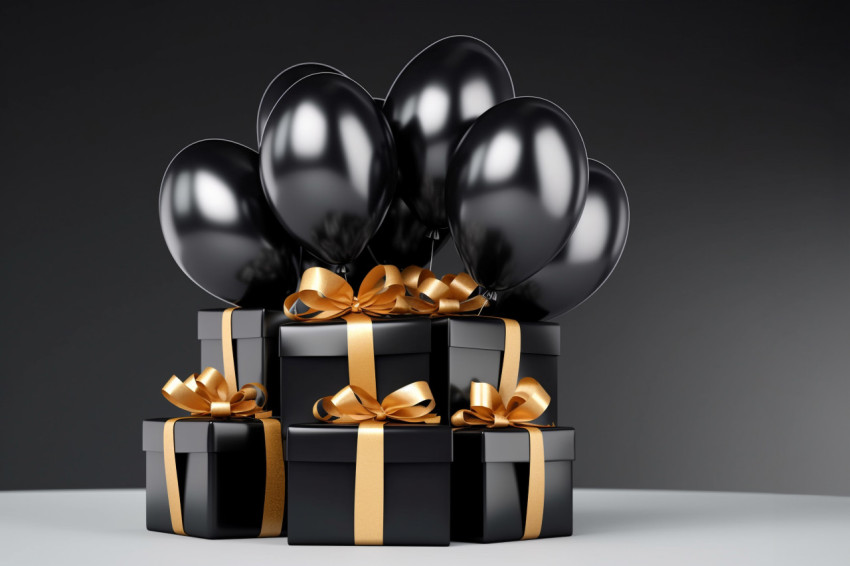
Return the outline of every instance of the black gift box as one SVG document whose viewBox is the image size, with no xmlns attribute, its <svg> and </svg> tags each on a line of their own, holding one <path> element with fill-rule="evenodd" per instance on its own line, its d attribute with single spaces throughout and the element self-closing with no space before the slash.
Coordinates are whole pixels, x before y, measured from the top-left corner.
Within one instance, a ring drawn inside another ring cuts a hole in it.
<svg viewBox="0 0 850 566">
<path fill-rule="evenodd" d="M 287 435 L 289 544 L 354 545 L 354 505 L 355 469 L 358 427 L 354 425 L 308 424 L 290 426 Z M 384 545 L 448 545 L 450 540 L 450 472 L 452 453 L 452 431 L 448 426 L 390 423 L 384 426 Z"/>
<path fill-rule="evenodd" d="M 214 420 L 206 416 L 177 421 L 174 428 L 176 462 L 184 529 L 187 535 L 210 539 L 255 537 L 259 535 L 262 523 L 265 494 L 266 462 L 264 427 L 260 420 L 251 418 L 236 418 L 225 420 Z M 143 424 L 143 449 L 146 454 L 146 517 L 148 530 L 173 533 L 165 477 L 163 446 L 163 431 L 167 418 L 145 420 Z"/>
<path fill-rule="evenodd" d="M 281 385 L 281 416 L 283 426 L 314 421 L 312 406 L 321 397 L 333 395 L 350 383 L 348 362 L 347 323 L 341 320 L 319 323 L 292 323 L 281 326 L 279 332 L 280 341 L 279 346 Z M 397 318 L 389 320 L 376 319 L 372 321 L 376 379 L 378 402 L 394 391 L 415 381 L 429 381 L 429 357 L 431 349 L 431 321 L 426 318 Z M 437 404 L 434 411 L 442 415 L 447 409 L 447 388 L 438 386 L 431 380 L 433 394 Z"/>
<path fill-rule="evenodd" d="M 452 540 L 483 543 L 520 540 L 523 535 L 528 492 L 529 462 L 529 436 L 527 431 L 518 428 L 488 429 L 467 428 L 454 431 L 454 460 L 452 467 Z M 545 468 L 545 494 L 542 526 L 539 538 L 572 535 L 572 465 L 574 458 L 574 428 L 542 428 Z"/>
<path fill-rule="evenodd" d="M 469 408 L 470 382 L 474 379 L 491 384 L 498 389 L 505 341 L 505 324 L 502 320 L 483 317 L 452 317 L 432 321 L 432 389 L 437 396 L 438 383 L 448 383 L 449 393 L 449 411 L 439 413 L 444 416 L 443 422 L 448 424 L 451 414 L 459 410 Z M 560 350 L 560 326 L 555 323 L 533 322 L 521 322 L 521 353 L 518 379 L 531 376 L 538 381 L 552 398 L 549 407 L 534 423 L 539 424 L 557 424 L 558 361 Z"/>
<path fill-rule="evenodd" d="M 260 383 L 266 388 L 268 395 L 264 410 L 271 410 L 274 416 L 280 416 L 279 363 L 277 357 L 277 329 L 287 318 L 283 312 L 263 309 L 238 309 L 232 312 L 231 328 L 237 380 L 239 388 L 249 383 Z M 198 312 L 198 336 L 201 346 L 201 368 L 212 367 L 224 373 L 223 359 L 221 321 L 223 309 L 216 310 L 202 310 Z"/>
</svg>

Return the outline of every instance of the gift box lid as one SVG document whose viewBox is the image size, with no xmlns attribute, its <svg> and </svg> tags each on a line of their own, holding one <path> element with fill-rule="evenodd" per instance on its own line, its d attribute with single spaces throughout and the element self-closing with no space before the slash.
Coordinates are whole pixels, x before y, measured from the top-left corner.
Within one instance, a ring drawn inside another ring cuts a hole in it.
<svg viewBox="0 0 850 566">
<path fill-rule="evenodd" d="M 292 322 L 279 327 L 279 356 L 307 357 L 346 356 L 348 352 L 346 321 L 339 320 L 317 323 L 306 323 Z M 373 319 L 372 329 L 375 355 L 385 355 L 419 353 L 429 353 L 431 349 L 430 319 L 424 318 L 406 318 L 397 317 L 390 319 Z"/>
<path fill-rule="evenodd" d="M 450 347 L 457 348 L 466 348 L 503 351 L 505 342 L 505 326 L 502 320 L 484 317 L 453 317 L 446 320 L 438 320 L 433 324 L 448 324 L 448 342 Z M 521 353 L 548 355 L 556 356 L 560 354 L 560 325 L 556 323 L 538 322 L 521 322 Z"/>
<path fill-rule="evenodd" d="M 288 319 L 283 311 L 263 309 L 238 309 L 233 312 L 231 323 L 232 339 L 268 337 L 275 338 L 278 327 Z M 198 311 L 198 340 L 208 339 L 221 340 L 221 320 L 223 309 L 208 309 Z"/>
<path fill-rule="evenodd" d="M 511 427 L 496 429 L 469 428 L 454 430 L 454 462 L 469 461 L 488 463 L 505 462 L 529 462 L 529 452 L 528 431 L 518 428 Z M 574 460 L 574 429 L 565 427 L 541 428 L 544 442 L 544 457 L 546 461 Z"/>
<path fill-rule="evenodd" d="M 286 447 L 288 461 L 342 463 L 354 463 L 356 459 L 358 425 L 340 425 L 321 423 L 302 424 L 288 427 Z M 449 426 L 425 424 L 387 423 L 384 427 L 384 462 L 389 463 L 443 463 L 452 461 L 452 432 Z"/>
<path fill-rule="evenodd" d="M 209 417 L 194 417 L 175 422 L 175 453 L 204 453 L 241 451 L 258 449 L 262 450 L 265 444 L 263 425 L 260 420 L 252 418 L 213 419 Z M 163 428 L 168 418 L 156 418 L 143 421 L 143 451 L 163 452 Z"/>
</svg>

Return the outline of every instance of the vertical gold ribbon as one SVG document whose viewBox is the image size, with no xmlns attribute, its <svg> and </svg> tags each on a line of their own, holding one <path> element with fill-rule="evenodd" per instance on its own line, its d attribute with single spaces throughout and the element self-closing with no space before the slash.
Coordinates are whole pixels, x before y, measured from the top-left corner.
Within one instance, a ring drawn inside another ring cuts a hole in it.
<svg viewBox="0 0 850 566">
<path fill-rule="evenodd" d="M 371 317 L 361 313 L 350 313 L 343 317 L 346 322 L 349 377 L 349 384 L 362 388 L 373 397 L 377 397 L 376 376 L 374 349 L 374 341 Z"/>
<path fill-rule="evenodd" d="M 539 537 L 542 527 L 543 514 L 545 495 L 545 463 L 544 446 L 542 432 L 539 428 L 525 428 L 529 435 L 529 476 L 525 525 L 522 540 L 535 539 Z"/>
<path fill-rule="evenodd" d="M 165 424 L 163 430 L 163 451 L 167 496 L 169 507 L 172 529 L 175 534 L 182 535 L 186 534 L 183 526 L 182 515 L 182 508 L 179 490 L 179 481 L 177 471 L 174 432 L 174 427 L 177 421 L 187 417 L 171 418 Z"/>
<path fill-rule="evenodd" d="M 238 390 L 232 339 L 232 313 L 237 307 L 225 309 L 222 315 L 222 344 L 224 377 L 212 368 L 207 368 L 200 376 L 194 375 L 182 382 L 174 375 L 163 388 L 163 393 L 169 401 L 197 416 L 255 416 L 263 425 L 265 452 L 265 484 L 263 513 L 259 537 L 276 537 L 282 533 L 285 500 L 285 472 L 280 421 L 270 418 L 271 412 L 261 412 L 262 405 L 256 402 L 257 391 L 267 396 L 265 389 L 260 384 L 249 384 Z M 163 429 L 163 450 L 167 495 L 173 533 L 186 536 L 183 521 L 176 461 L 174 429 L 176 422 L 191 417 L 180 417 L 167 420 Z"/>
<path fill-rule="evenodd" d="M 233 391 L 237 390 L 236 372 L 235 365 L 235 358 L 233 350 L 232 329 L 232 319 L 233 311 L 240 307 L 231 307 L 223 311 L 221 328 L 224 376 L 228 387 Z"/>
<path fill-rule="evenodd" d="M 282 533 L 285 505 L 285 471 L 282 438 L 280 421 L 272 418 L 261 418 L 264 430 L 266 471 L 263 513 L 259 537 L 278 537 Z"/>
<path fill-rule="evenodd" d="M 354 545 L 382 545 L 384 525 L 383 517 L 384 501 L 384 444 L 383 440 L 384 422 L 378 421 L 368 421 L 358 424 L 355 473 L 354 526 Z"/>
<path fill-rule="evenodd" d="M 519 367 L 521 352 L 521 329 L 519 324 L 516 320 L 505 318 L 501 318 L 505 326 L 505 336 L 502 365 L 499 386 L 499 391 L 503 404 L 506 406 L 516 390 L 519 371 Z"/>
</svg>

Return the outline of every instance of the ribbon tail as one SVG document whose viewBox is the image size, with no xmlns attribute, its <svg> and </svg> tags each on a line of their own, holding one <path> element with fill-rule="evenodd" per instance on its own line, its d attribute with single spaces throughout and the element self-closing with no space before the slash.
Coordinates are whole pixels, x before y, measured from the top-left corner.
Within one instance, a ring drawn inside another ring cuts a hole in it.
<svg viewBox="0 0 850 566">
<path fill-rule="evenodd" d="M 375 421 L 368 421 L 358 424 L 357 447 L 355 470 L 354 531 L 354 545 L 383 545 L 384 483 L 384 461 L 383 422 Z"/>
<path fill-rule="evenodd" d="M 183 524 L 179 485 L 176 462 L 174 428 L 176 422 L 187 417 L 171 418 L 165 423 L 163 431 L 163 453 L 167 495 L 173 533 L 180 535 L 186 535 Z"/>
<path fill-rule="evenodd" d="M 537 428 L 526 428 L 529 435 L 529 471 L 528 496 L 524 532 L 522 540 L 535 539 L 539 537 L 542 527 L 545 493 L 545 461 L 543 437 L 541 430 Z"/>
<path fill-rule="evenodd" d="M 282 531 L 285 505 L 285 472 L 280 421 L 270 418 L 261 418 L 264 430 L 265 442 L 266 472 L 264 501 L 262 523 L 259 537 L 279 537 Z"/>
<path fill-rule="evenodd" d="M 375 363 L 374 344 L 371 318 L 365 314 L 357 313 L 352 313 L 343 317 L 347 325 L 347 336 L 349 375 L 349 385 L 360 387 L 373 397 L 377 398 Z"/>
</svg>

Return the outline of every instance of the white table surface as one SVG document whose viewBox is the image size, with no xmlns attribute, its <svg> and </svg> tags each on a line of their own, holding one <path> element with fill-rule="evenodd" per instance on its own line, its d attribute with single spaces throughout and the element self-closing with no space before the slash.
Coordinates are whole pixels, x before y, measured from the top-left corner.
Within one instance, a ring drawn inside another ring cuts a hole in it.
<svg viewBox="0 0 850 566">
<path fill-rule="evenodd" d="M 160 566 L 168 564 L 242 565 L 347 566 L 362 564 L 400 566 L 462 564 L 469 566 L 592 565 L 791 565 L 803 566 L 850 565 L 850 497 L 837 497 L 699 492 L 599 490 L 578 489 L 575 493 L 575 535 L 565 538 L 483 545 L 454 543 L 449 547 L 322 547 L 288 546 L 285 538 L 210 541 L 146 531 L 143 490 L 104 490 L 0 492 L 0 565 L 106 564 Z"/>
</svg>

